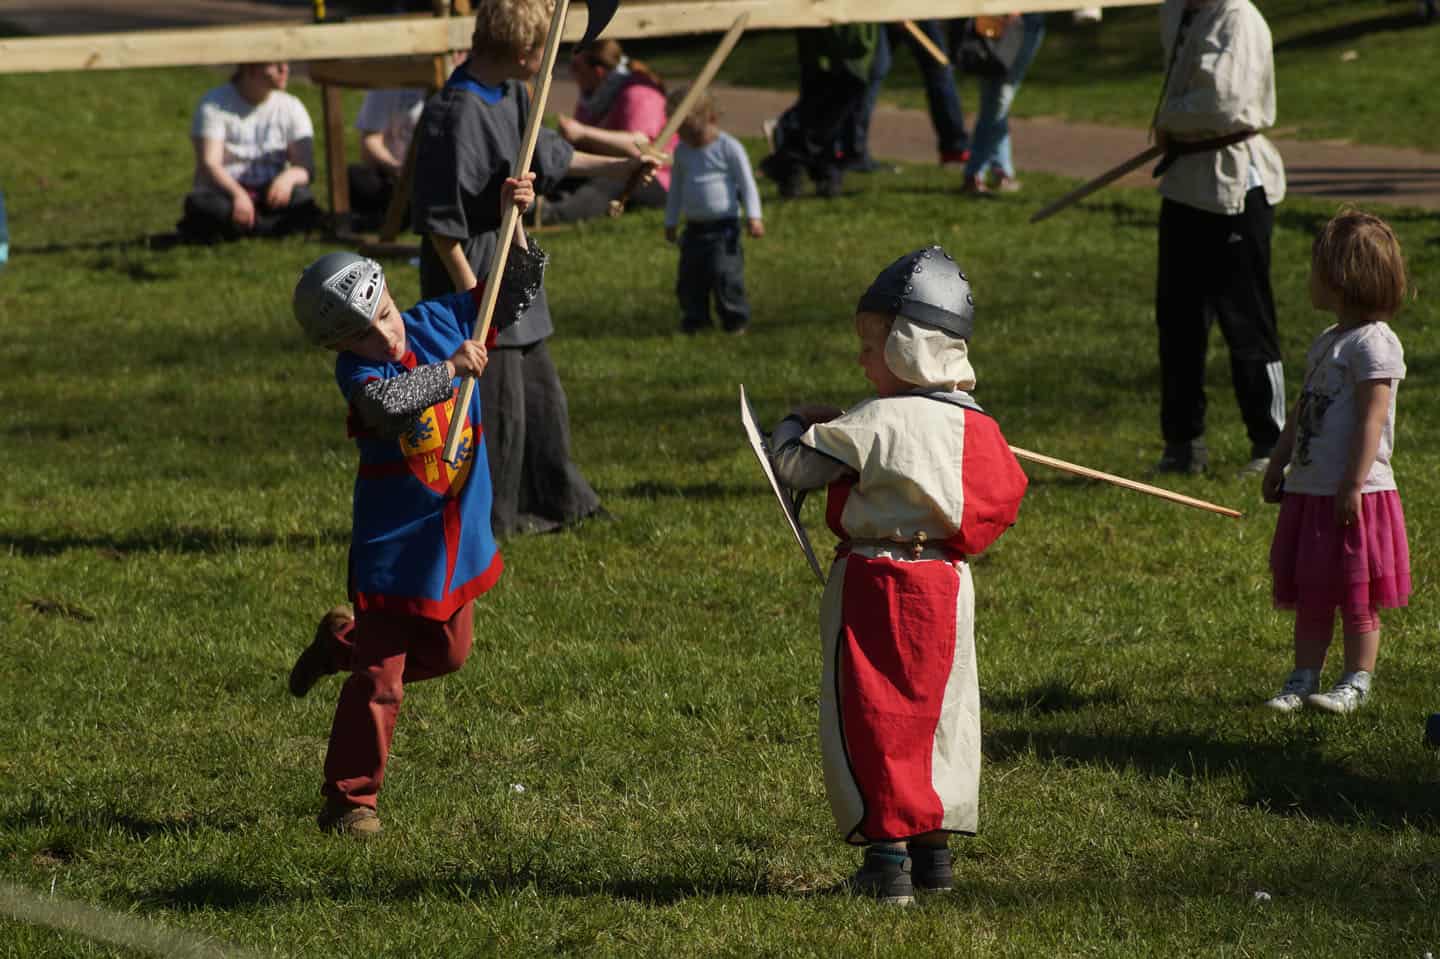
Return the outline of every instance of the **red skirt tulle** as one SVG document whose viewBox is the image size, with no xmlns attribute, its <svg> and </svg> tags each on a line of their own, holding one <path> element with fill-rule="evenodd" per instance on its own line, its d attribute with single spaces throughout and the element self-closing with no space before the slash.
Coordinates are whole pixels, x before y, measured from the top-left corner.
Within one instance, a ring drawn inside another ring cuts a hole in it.
<svg viewBox="0 0 1440 959">
<path fill-rule="evenodd" d="M 1411 589 L 1408 543 L 1399 492 L 1391 490 L 1364 494 L 1358 524 L 1343 528 L 1336 525 L 1333 496 L 1284 494 L 1270 555 L 1275 607 L 1284 608 L 1323 606 L 1358 612 L 1406 606 Z"/>
</svg>

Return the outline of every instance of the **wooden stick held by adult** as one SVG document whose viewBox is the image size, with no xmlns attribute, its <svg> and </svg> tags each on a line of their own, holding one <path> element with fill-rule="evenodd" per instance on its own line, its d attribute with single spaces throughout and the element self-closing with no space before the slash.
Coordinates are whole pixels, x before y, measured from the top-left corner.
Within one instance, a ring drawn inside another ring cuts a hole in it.
<svg viewBox="0 0 1440 959">
<path fill-rule="evenodd" d="M 520 151 L 512 168 L 519 175 L 529 172 L 548 100 L 570 0 L 556 0 L 548 32 L 540 69 L 537 75 L 537 86 Z M 497 237 L 496 248 L 484 289 L 475 332 L 471 338 L 483 342 L 487 339 L 499 293 L 500 285 L 520 216 L 519 209 L 512 204 L 505 212 Z M 473 377 L 464 377 L 455 409 L 461 412 L 451 419 L 442 454 L 445 461 L 456 467 L 463 433 L 464 412 L 469 409 L 477 383 Z M 586 0 L 591 16 L 582 44 L 587 43 L 605 27 L 618 4 L 609 0 Z"/>
<path fill-rule="evenodd" d="M 1157 145 L 1151 147 L 1069 192 L 1041 209 L 1031 216 L 1029 222 L 1037 223 L 1073 205 L 1091 194 L 1100 190 L 1136 169 L 1162 157 L 1165 152 L 1163 147 Z"/>
<path fill-rule="evenodd" d="M 1108 483 L 1133 491 L 1139 492 L 1171 502 L 1233 518 L 1243 517 L 1241 512 L 1171 491 L 1019 448 L 1011 446 L 1010 450 L 1019 459 L 1085 478 Z"/>
<path fill-rule="evenodd" d="M 902 26 L 916 42 L 940 67 L 948 67 L 952 65 L 949 58 L 921 28 L 912 20 L 903 20 Z"/>
<path fill-rule="evenodd" d="M 720 68 L 733 50 L 749 21 L 750 13 L 746 11 L 737 16 L 676 109 L 672 112 L 665 125 L 652 143 L 653 148 L 662 150 L 676 134 L 685 119 L 713 81 Z M 648 171 L 641 169 L 631 176 L 618 197 L 610 202 L 608 212 L 611 217 L 618 217 L 623 213 L 634 191 L 643 184 Z"/>
</svg>

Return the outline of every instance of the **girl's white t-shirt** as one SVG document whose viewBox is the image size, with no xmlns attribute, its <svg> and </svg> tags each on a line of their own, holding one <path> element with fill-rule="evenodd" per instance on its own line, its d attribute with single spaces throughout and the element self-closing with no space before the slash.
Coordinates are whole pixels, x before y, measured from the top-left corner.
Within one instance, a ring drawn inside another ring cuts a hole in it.
<svg viewBox="0 0 1440 959">
<path fill-rule="evenodd" d="M 258 105 L 246 100 L 230 82 L 206 93 L 197 107 L 193 118 L 191 132 L 192 137 L 222 141 L 223 147 L 222 163 L 225 170 L 243 186 L 253 189 L 262 188 L 283 171 L 288 161 L 288 148 L 291 144 L 314 136 L 312 122 L 302 102 L 292 94 L 274 90 Z M 197 169 L 194 186 L 196 190 L 216 189 Z"/>
<path fill-rule="evenodd" d="M 1390 380 L 1392 387 L 1388 413 L 1381 432 L 1376 457 L 1360 492 L 1365 493 L 1396 489 L 1391 463 L 1398 382 L 1406 373 L 1402 345 L 1387 323 L 1377 322 L 1346 330 L 1332 325 L 1314 341 L 1307 356 L 1307 372 L 1297 411 L 1295 442 L 1285 483 L 1286 492 L 1335 496 L 1344 477 L 1356 424 L 1356 385 L 1371 380 Z"/>
</svg>

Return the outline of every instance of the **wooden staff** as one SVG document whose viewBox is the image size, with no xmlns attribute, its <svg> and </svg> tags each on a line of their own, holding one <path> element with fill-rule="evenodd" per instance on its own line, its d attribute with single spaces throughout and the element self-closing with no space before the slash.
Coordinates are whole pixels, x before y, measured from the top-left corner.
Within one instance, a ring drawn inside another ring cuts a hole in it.
<svg viewBox="0 0 1440 959">
<path fill-rule="evenodd" d="M 913 20 L 903 20 L 902 26 L 936 63 L 943 67 L 952 66 L 949 58 Z"/>
<path fill-rule="evenodd" d="M 1029 222 L 1037 223 L 1055 214 L 1115 181 L 1132 171 L 1164 155 L 1164 149 L 1159 146 L 1152 146 L 1121 164 L 1080 186 L 1044 207 L 1031 216 Z"/>
<path fill-rule="evenodd" d="M 712 81 L 738 41 L 749 20 L 749 10 L 738 15 L 669 119 L 652 144 L 652 147 L 663 151 Z M 634 191 L 639 188 L 650 171 L 642 169 L 632 174 L 618 198 L 610 202 L 608 212 L 611 217 L 619 217 L 623 212 Z"/>
<path fill-rule="evenodd" d="M 556 0 L 538 77 L 538 91 L 532 104 L 520 152 L 512 168 L 514 177 L 529 171 L 541 126 L 561 41 L 569 0 Z M 497 236 L 497 243 L 490 270 L 483 292 L 477 328 L 472 338 L 484 342 L 487 338 L 501 286 L 501 281 L 520 218 L 519 208 L 512 203 L 505 212 Z M 466 413 L 470 407 L 476 385 L 475 377 L 465 377 L 462 381 L 454 414 L 451 419 L 442 455 L 446 462 L 456 466 Z M 592 26 L 597 19 L 592 8 Z M 587 37 L 596 32 L 587 28 Z"/>
<path fill-rule="evenodd" d="M 1085 478 L 1100 481 L 1176 503 L 1234 518 L 1240 518 L 1243 514 L 1238 511 L 1156 487 L 1011 446 L 1010 450 L 1017 458 Z"/>
</svg>

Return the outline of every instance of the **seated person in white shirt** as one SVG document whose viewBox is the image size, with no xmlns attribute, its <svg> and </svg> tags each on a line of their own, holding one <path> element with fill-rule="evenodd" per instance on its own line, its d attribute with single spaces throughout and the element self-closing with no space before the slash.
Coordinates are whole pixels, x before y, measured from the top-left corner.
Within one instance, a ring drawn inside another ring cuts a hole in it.
<svg viewBox="0 0 1440 959">
<path fill-rule="evenodd" d="M 415 129 L 425 105 L 425 91 L 418 89 L 381 89 L 367 92 L 354 124 L 361 134 L 360 148 L 363 162 L 347 167 L 353 227 L 360 230 L 375 229 L 382 225 L 401 175 Z"/>
<path fill-rule="evenodd" d="M 290 70 L 286 62 L 240 64 L 228 83 L 207 92 L 196 107 L 190 131 L 196 158 L 192 189 L 185 199 L 184 216 L 176 228 L 184 238 L 196 242 L 212 242 L 249 235 L 280 235 L 312 228 L 319 215 L 310 187 L 313 177 L 313 126 L 303 103 L 285 91 Z"/>
</svg>

